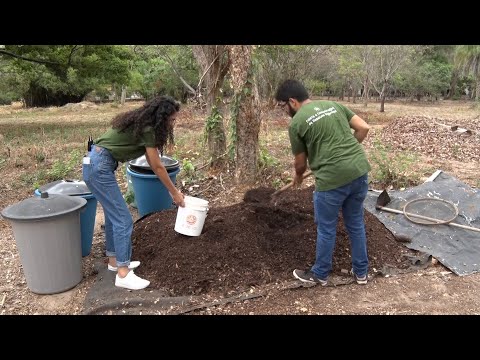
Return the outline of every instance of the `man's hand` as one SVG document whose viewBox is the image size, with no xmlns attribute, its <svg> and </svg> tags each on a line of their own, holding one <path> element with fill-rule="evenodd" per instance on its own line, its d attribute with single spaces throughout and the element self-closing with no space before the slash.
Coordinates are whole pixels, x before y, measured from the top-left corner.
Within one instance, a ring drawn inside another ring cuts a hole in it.
<svg viewBox="0 0 480 360">
<path fill-rule="evenodd" d="M 299 175 L 300 174 L 296 174 L 293 180 L 293 186 L 298 187 L 302 184 L 304 177 L 303 179 L 303 174 Z"/>
</svg>

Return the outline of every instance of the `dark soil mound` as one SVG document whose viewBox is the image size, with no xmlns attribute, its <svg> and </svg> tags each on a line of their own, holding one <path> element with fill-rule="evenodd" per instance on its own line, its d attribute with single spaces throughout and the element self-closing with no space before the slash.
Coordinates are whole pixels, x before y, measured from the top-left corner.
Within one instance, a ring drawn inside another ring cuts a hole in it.
<svg viewBox="0 0 480 360">
<path fill-rule="evenodd" d="M 315 259 L 316 227 L 313 216 L 312 187 L 302 190 L 289 190 L 277 196 L 275 200 L 269 201 L 273 189 L 263 188 L 253 189 L 246 193 L 244 202 L 226 207 L 210 209 L 201 235 L 197 237 L 185 236 L 174 231 L 177 210 L 168 210 L 152 214 L 141 219 L 135 225 L 133 235 L 133 259 L 143 262 L 135 273 L 151 281 L 153 288 L 167 288 L 172 295 L 186 295 L 212 293 L 225 295 L 244 290 L 251 286 L 260 285 L 277 281 L 293 279 L 292 271 L 296 268 L 309 269 Z M 393 266 L 399 263 L 402 253 L 409 251 L 404 246 L 396 242 L 395 238 L 376 217 L 367 212 L 365 216 L 370 267 L 379 269 L 386 264 Z M 333 272 L 339 274 L 342 269 L 349 270 L 351 266 L 350 243 L 340 214 L 337 229 L 337 238 L 333 261 Z"/>
</svg>

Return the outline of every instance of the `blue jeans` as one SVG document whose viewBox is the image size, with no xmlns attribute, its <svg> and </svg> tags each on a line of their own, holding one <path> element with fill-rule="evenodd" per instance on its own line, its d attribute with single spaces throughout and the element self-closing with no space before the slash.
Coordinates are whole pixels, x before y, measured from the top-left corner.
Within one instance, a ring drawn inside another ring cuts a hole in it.
<svg viewBox="0 0 480 360">
<path fill-rule="evenodd" d="M 83 179 L 90 190 L 103 207 L 105 220 L 106 255 L 110 257 L 116 257 L 117 266 L 129 266 L 132 251 L 131 240 L 131 235 L 133 228 L 133 221 L 132 216 L 123 197 L 115 177 L 115 173 L 118 163 L 111 155 L 107 149 L 93 145 L 89 155 L 90 157 L 90 164 L 83 164 Z"/>
<path fill-rule="evenodd" d="M 321 279 L 326 280 L 332 268 L 332 260 L 336 237 L 336 230 L 340 208 L 342 210 L 343 218 L 349 237 L 351 245 L 352 267 L 356 275 L 361 277 L 367 274 L 368 268 L 368 261 L 364 220 L 364 212 L 363 203 L 366 197 L 368 190 L 368 175 L 366 174 L 345 185 L 335 189 L 327 191 L 315 191 L 313 195 L 315 218 L 317 226 L 316 260 L 311 270 L 315 275 Z"/>
</svg>

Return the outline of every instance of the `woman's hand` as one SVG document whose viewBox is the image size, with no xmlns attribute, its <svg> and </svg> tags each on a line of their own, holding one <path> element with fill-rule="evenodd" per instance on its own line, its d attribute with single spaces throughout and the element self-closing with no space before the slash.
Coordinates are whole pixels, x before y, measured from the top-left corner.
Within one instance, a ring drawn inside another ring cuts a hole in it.
<svg viewBox="0 0 480 360">
<path fill-rule="evenodd" d="M 174 203 L 179 206 L 184 207 L 185 205 L 184 198 L 184 194 L 182 194 L 179 190 L 175 190 L 177 191 L 173 194 L 172 195 Z"/>
</svg>

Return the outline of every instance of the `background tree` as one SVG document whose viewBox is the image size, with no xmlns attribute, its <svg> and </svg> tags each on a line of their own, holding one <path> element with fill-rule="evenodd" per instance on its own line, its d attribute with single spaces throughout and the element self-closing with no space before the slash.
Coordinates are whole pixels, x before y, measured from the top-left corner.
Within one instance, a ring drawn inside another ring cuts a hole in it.
<svg viewBox="0 0 480 360">
<path fill-rule="evenodd" d="M 254 78 L 252 62 L 252 55 L 253 47 L 249 45 L 227 45 L 230 61 L 230 72 L 231 84 L 234 91 L 234 99 L 232 103 L 232 116 L 231 120 L 235 125 L 236 132 L 234 133 L 235 145 L 235 162 L 236 164 L 235 175 L 238 182 L 247 183 L 254 183 L 257 172 L 257 166 L 260 124 L 260 107 L 254 91 Z"/>
<path fill-rule="evenodd" d="M 14 101 L 18 101 L 22 99 L 22 93 L 26 91 L 28 84 L 22 81 L 21 77 L 19 75 L 15 70 L 9 60 L 0 57 L 0 105 L 10 105 Z"/>
<path fill-rule="evenodd" d="M 190 95 L 192 98 L 196 93 L 194 86 L 198 81 L 198 69 L 197 64 L 190 46 L 184 45 L 175 46 L 169 45 L 137 45 L 132 47 L 135 54 L 136 55 L 131 70 L 131 80 L 129 86 L 130 90 L 138 92 L 145 98 L 148 99 L 158 94 L 167 94 L 185 103 Z"/>
<path fill-rule="evenodd" d="M 372 48 L 371 58 L 372 60 L 372 71 L 370 77 L 370 82 L 379 95 L 380 99 L 380 112 L 384 112 L 384 104 L 388 88 L 395 74 L 401 67 L 406 65 L 418 51 L 419 47 L 415 46 L 395 45 L 377 45 Z"/>
<path fill-rule="evenodd" d="M 5 50 L 0 50 L 0 55 L 3 60 L 8 60 L 12 70 L 16 73 L 15 79 L 20 87 L 24 86 L 23 97 L 27 107 L 61 106 L 71 102 L 80 102 L 90 92 L 107 84 L 118 83 L 123 84 L 128 82 L 129 74 L 127 59 L 131 59 L 132 54 L 128 47 L 124 46 L 98 45 L 7 45 Z"/>
<path fill-rule="evenodd" d="M 221 168 L 225 161 L 224 156 L 226 152 L 226 139 L 225 130 L 221 108 L 220 90 L 222 87 L 225 76 L 227 73 L 229 64 L 228 55 L 224 45 L 192 45 L 193 53 L 198 64 L 200 77 L 197 95 L 205 100 L 207 115 L 205 130 L 206 137 L 210 159 L 211 168 Z"/>
<path fill-rule="evenodd" d="M 322 76 L 323 66 L 326 55 L 331 46 L 319 45 L 262 45 L 255 48 L 254 55 L 254 61 L 258 63 L 256 76 L 258 80 L 259 93 L 271 106 L 275 103 L 274 96 L 276 89 L 283 80 L 290 78 L 306 82 L 308 79 L 310 85 L 317 91 L 322 91 Z"/>
<path fill-rule="evenodd" d="M 347 92 L 348 100 L 349 102 L 352 95 L 352 102 L 355 103 L 358 90 L 362 85 L 363 80 L 366 76 L 364 67 L 362 61 L 362 47 L 356 46 L 337 46 L 334 50 L 338 58 L 338 72 L 342 79 L 342 83 L 344 84 L 343 90 Z"/>
<path fill-rule="evenodd" d="M 480 45 L 459 45 L 456 49 L 455 56 L 455 60 L 457 64 L 462 70 L 464 74 L 467 74 L 472 76 L 475 82 L 475 85 L 473 89 L 472 98 L 475 97 L 475 101 L 479 103 L 480 95 Z"/>
<path fill-rule="evenodd" d="M 399 92 L 410 98 L 410 102 L 415 98 L 419 101 L 426 96 L 430 100 L 437 100 L 441 97 L 447 95 L 452 77 L 452 65 L 448 63 L 448 59 L 438 53 L 437 49 L 430 47 L 425 47 L 421 56 L 418 56 L 402 68 L 398 72 L 393 78 L 392 83 Z"/>
</svg>

